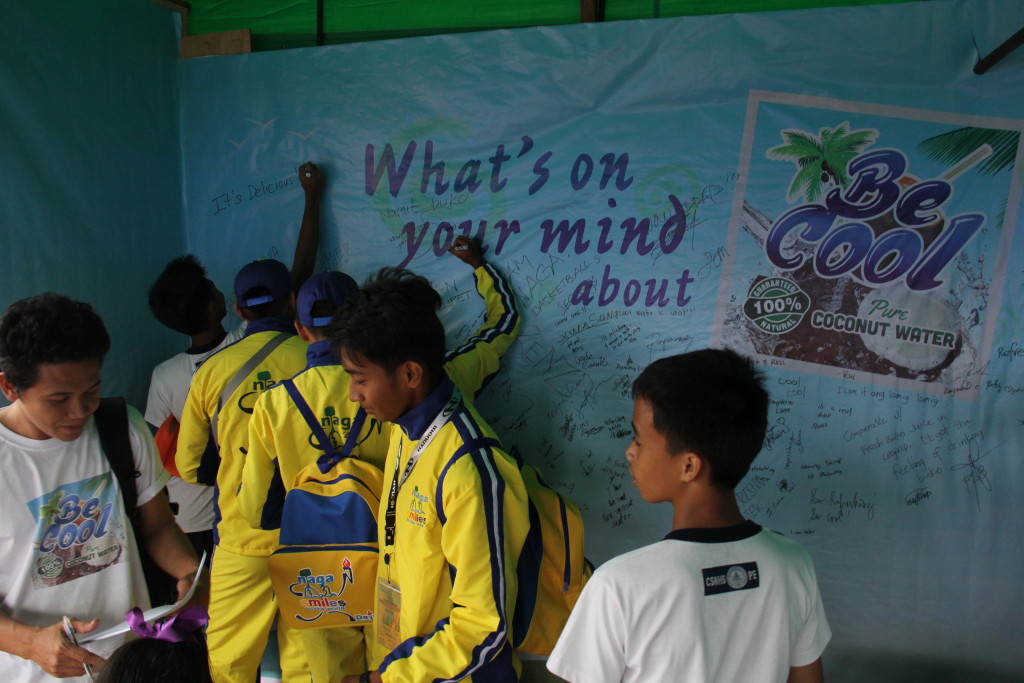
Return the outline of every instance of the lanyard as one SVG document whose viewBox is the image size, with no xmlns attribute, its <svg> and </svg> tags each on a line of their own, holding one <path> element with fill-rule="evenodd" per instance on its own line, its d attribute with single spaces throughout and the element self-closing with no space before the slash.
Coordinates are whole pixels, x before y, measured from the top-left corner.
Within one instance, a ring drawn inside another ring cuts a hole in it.
<svg viewBox="0 0 1024 683">
<path fill-rule="evenodd" d="M 395 465 L 395 471 L 391 483 L 385 517 L 385 546 L 394 546 L 395 541 L 397 497 L 400 489 L 410 475 L 416 463 L 431 441 L 449 420 L 461 401 L 461 396 L 457 386 L 453 391 L 452 395 L 440 412 L 436 415 L 410 455 L 401 477 L 399 473 L 402 455 L 402 442 L 400 438 Z M 384 558 L 385 565 L 390 563 L 391 553 L 385 553 Z"/>
</svg>

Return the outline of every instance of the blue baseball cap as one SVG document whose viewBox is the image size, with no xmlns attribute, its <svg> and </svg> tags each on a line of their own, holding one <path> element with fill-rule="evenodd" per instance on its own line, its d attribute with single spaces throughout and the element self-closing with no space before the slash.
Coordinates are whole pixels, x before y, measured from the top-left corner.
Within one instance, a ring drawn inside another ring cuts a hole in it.
<svg viewBox="0 0 1024 683">
<path fill-rule="evenodd" d="M 261 259 L 249 263 L 242 267 L 236 276 L 234 283 L 235 298 L 240 307 L 251 307 L 287 298 L 292 293 L 292 280 L 288 268 L 281 262 L 274 259 Z M 258 288 L 259 292 L 252 292 Z"/>
<path fill-rule="evenodd" d="M 313 313 L 314 305 L 320 301 L 328 301 L 333 303 L 335 312 L 348 296 L 357 292 L 359 288 L 355 280 L 347 274 L 337 271 L 327 271 L 314 276 L 305 282 L 300 289 L 297 298 L 297 317 L 300 323 L 308 327 L 323 327 L 329 323 L 334 315 L 315 317 Z"/>
</svg>

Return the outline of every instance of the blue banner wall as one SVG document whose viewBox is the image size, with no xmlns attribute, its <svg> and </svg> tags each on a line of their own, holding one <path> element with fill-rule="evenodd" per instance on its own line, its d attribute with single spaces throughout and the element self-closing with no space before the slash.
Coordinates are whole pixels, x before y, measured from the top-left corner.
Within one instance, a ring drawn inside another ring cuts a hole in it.
<svg viewBox="0 0 1024 683">
<path fill-rule="evenodd" d="M 60 0 L 44 3 L 5 3 L 0 33 L 0 224 L 4 236 L 0 261 L 0 309 L 21 298 L 51 290 L 91 304 L 103 318 L 113 341 L 104 368 L 104 394 L 125 396 L 142 410 L 152 366 L 187 345 L 187 339 L 165 331 L 147 310 L 147 290 L 167 260 L 184 252 L 181 168 L 178 128 L 178 35 L 171 13 L 155 4 L 125 0 L 85 3 Z"/>
<path fill-rule="evenodd" d="M 1024 52 L 1015 53 L 982 77 L 971 72 L 976 61 L 1024 24 L 1024 3 L 977 0 L 540 28 L 191 60 L 182 64 L 182 138 L 188 249 L 198 254 L 226 293 L 240 264 L 267 255 L 290 261 L 304 201 L 294 168 L 307 159 L 322 164 L 328 176 L 320 267 L 342 269 L 361 280 L 383 265 L 405 265 L 429 277 L 446 301 L 442 313 L 452 344 L 474 332 L 482 313 L 469 270 L 445 251 L 456 234 L 479 237 L 489 259 L 511 278 L 525 312 L 523 333 L 480 405 L 500 435 L 586 510 L 589 555 L 599 562 L 669 532 L 670 509 L 646 505 L 631 486 L 623 452 L 630 438 L 630 383 L 655 358 L 711 345 L 736 347 L 762 362 L 773 394 L 770 434 L 754 468 L 737 491 L 745 515 L 800 540 L 814 556 L 834 636 L 826 661 L 831 680 L 989 680 L 1024 676 L 1021 583 L 1013 579 L 1024 556 L 1021 449 L 1024 331 L 1018 303 L 1024 291 L 1024 242 L 1019 229 Z"/>
</svg>

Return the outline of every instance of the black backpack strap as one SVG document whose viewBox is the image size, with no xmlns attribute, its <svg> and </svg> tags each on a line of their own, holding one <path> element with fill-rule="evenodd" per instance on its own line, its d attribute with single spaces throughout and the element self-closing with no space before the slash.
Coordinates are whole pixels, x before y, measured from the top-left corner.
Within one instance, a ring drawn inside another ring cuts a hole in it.
<svg viewBox="0 0 1024 683">
<path fill-rule="evenodd" d="M 142 475 L 136 468 L 131 444 L 126 400 L 122 397 L 109 397 L 100 399 L 100 404 L 94 414 L 94 418 L 103 451 L 120 487 L 126 515 L 131 522 L 151 604 L 155 606 L 173 604 L 176 598 L 176 580 L 161 569 L 149 555 L 138 524 L 137 479 Z"/>
<path fill-rule="evenodd" d="M 129 434 L 128 414 L 125 399 L 121 397 L 109 397 L 100 399 L 100 404 L 94 414 L 95 423 L 98 431 L 102 449 L 119 484 L 127 516 L 134 521 L 137 508 L 137 495 L 136 480 L 141 474 L 135 467 Z"/>
</svg>

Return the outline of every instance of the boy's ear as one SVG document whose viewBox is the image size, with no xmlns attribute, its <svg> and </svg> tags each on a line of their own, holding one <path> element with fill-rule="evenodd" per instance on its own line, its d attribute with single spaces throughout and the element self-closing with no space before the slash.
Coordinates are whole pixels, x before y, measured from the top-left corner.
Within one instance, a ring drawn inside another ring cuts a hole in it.
<svg viewBox="0 0 1024 683">
<path fill-rule="evenodd" d="M 398 369 L 400 378 L 411 388 L 417 388 L 425 383 L 425 373 L 422 365 L 415 361 L 410 360 L 402 364 Z"/>
<path fill-rule="evenodd" d="M 706 470 L 707 464 L 698 454 L 691 451 L 687 451 L 678 456 L 679 462 L 680 481 L 686 483 L 691 483 L 697 480 Z"/>
<path fill-rule="evenodd" d="M 16 401 L 19 397 L 18 391 L 14 387 L 8 380 L 4 373 L 0 373 L 0 389 L 7 400 L 12 402 Z"/>
</svg>

